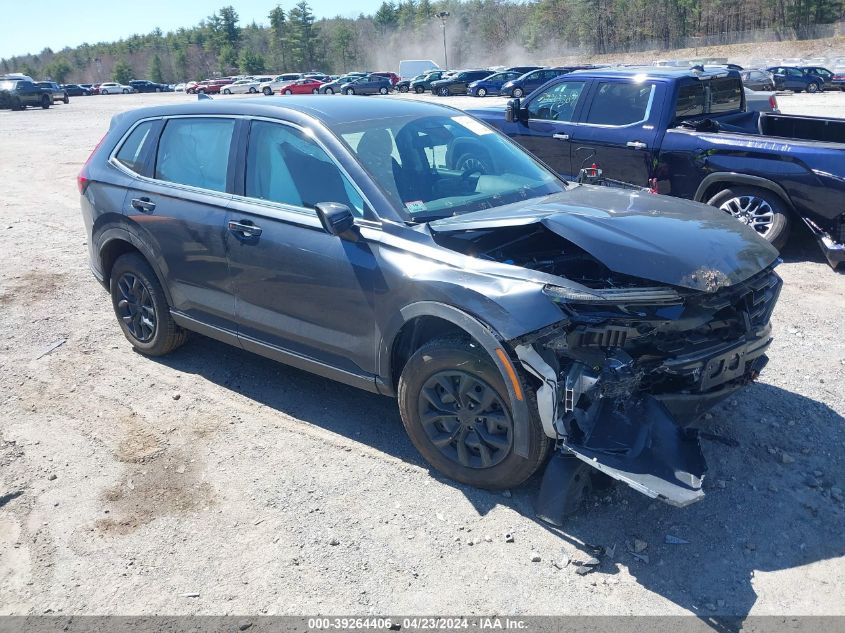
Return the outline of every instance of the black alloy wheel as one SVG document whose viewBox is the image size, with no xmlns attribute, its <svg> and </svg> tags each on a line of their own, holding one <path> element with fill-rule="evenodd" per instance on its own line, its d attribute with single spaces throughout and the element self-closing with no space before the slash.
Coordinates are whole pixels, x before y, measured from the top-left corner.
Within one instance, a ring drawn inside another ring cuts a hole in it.
<svg viewBox="0 0 845 633">
<path fill-rule="evenodd" d="M 157 321 L 155 308 L 150 291 L 136 275 L 130 272 L 124 272 L 117 281 L 119 296 L 117 307 L 118 316 L 124 324 L 128 332 L 139 342 L 144 343 L 149 341 L 155 336 Z"/>
</svg>

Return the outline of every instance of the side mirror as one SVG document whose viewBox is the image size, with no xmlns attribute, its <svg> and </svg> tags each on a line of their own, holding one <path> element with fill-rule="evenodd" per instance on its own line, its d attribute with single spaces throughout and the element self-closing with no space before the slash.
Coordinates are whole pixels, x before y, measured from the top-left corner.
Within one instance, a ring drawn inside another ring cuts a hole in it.
<svg viewBox="0 0 845 633">
<path fill-rule="evenodd" d="M 508 122 L 514 122 L 519 120 L 520 102 L 520 98 L 515 98 L 508 101 L 506 106 L 505 115 L 505 120 Z"/>
<path fill-rule="evenodd" d="M 328 202 L 315 204 L 317 214 L 324 229 L 328 234 L 336 236 L 342 236 L 349 233 L 354 228 L 354 215 L 348 206 L 340 203 Z"/>
</svg>

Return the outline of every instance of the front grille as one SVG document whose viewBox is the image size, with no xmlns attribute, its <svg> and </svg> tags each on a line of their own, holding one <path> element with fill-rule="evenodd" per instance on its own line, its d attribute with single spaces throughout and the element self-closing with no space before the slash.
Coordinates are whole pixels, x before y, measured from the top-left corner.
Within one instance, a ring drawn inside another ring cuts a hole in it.
<svg viewBox="0 0 845 633">
<path fill-rule="evenodd" d="M 773 271 L 768 271 L 766 275 L 753 278 L 746 283 L 750 289 L 742 298 L 750 318 L 751 324 L 756 327 L 764 325 L 769 321 L 782 285 L 781 279 Z"/>
<path fill-rule="evenodd" d="M 575 345 L 579 347 L 598 347 L 603 348 L 620 347 L 624 347 L 627 339 L 627 329 L 609 326 L 602 328 L 589 328 L 577 329 L 576 334 Z"/>
</svg>

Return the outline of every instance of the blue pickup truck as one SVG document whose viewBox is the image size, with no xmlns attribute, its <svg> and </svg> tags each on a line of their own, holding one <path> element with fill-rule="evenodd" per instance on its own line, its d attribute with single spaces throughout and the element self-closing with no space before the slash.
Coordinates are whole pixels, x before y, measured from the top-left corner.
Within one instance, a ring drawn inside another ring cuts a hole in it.
<svg viewBox="0 0 845 633">
<path fill-rule="evenodd" d="M 580 71 L 551 80 L 523 99 L 512 99 L 505 108 L 475 108 L 468 112 L 503 132 L 567 178 L 573 179 L 595 165 L 606 178 L 651 188 L 659 193 L 704 202 L 722 209 L 749 225 L 778 248 L 785 245 L 793 222 L 805 223 L 817 239 L 831 267 L 845 262 L 845 120 L 746 111 L 745 96 L 739 72 L 724 69 L 623 68 Z"/>
</svg>

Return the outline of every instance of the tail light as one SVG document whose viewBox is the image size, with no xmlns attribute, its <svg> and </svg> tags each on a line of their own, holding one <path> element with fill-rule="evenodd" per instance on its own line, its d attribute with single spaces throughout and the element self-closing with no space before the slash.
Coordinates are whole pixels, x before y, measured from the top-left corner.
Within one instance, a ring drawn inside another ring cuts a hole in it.
<svg viewBox="0 0 845 633">
<path fill-rule="evenodd" d="M 658 194 L 658 183 L 657 178 L 649 178 L 648 181 L 649 189 L 650 193 L 654 194 Z"/>
<path fill-rule="evenodd" d="M 108 133 L 106 133 L 98 142 L 86 160 L 80 172 L 77 177 L 78 191 L 83 196 L 89 183 L 88 166 L 92 158 L 99 148 Z"/>
<path fill-rule="evenodd" d="M 772 109 L 772 111 L 777 112 L 779 112 L 778 105 L 778 103 L 775 95 L 774 94 L 769 96 L 769 104 Z"/>
<path fill-rule="evenodd" d="M 845 74 L 841 74 L 839 75 L 835 75 L 831 78 L 834 80 L 839 81 L 845 81 Z"/>
</svg>

